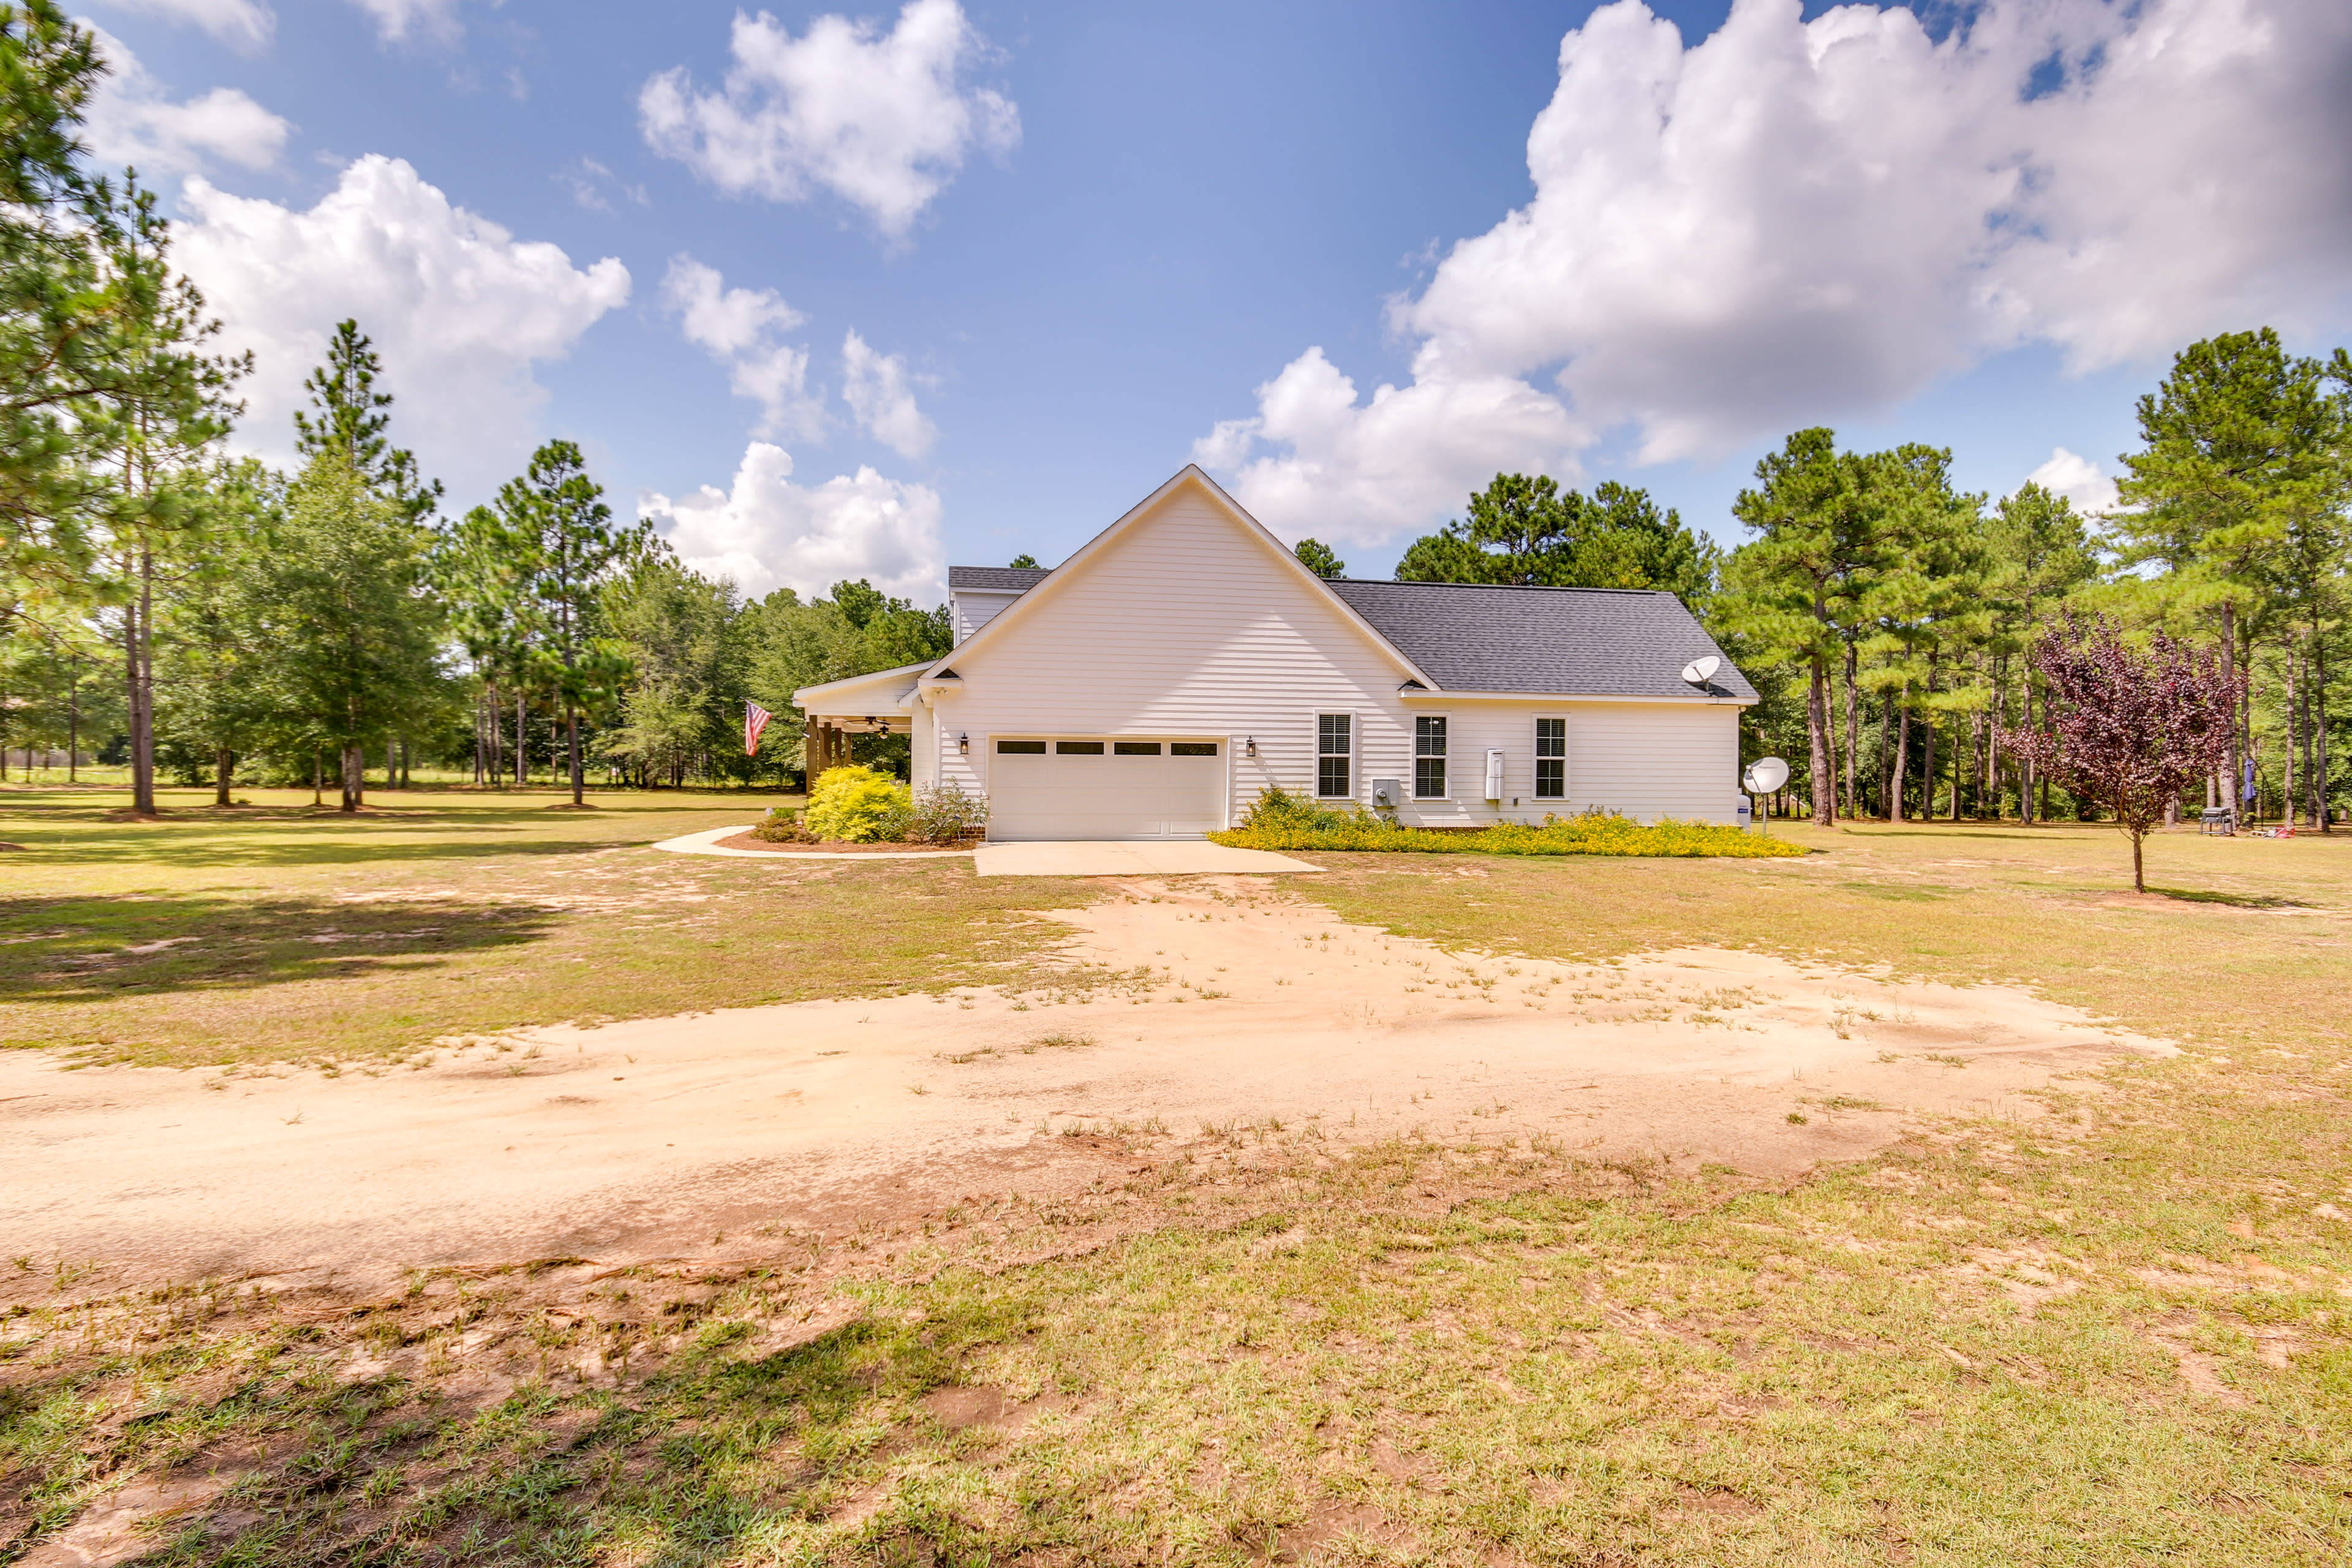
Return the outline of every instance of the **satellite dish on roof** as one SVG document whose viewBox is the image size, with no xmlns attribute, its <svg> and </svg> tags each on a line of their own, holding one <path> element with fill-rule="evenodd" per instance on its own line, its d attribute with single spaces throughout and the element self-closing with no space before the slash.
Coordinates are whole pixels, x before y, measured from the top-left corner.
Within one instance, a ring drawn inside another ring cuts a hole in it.
<svg viewBox="0 0 2352 1568">
<path fill-rule="evenodd" d="M 1680 676 L 1685 682 L 1696 686 L 1705 686 L 1721 666 L 1721 659 L 1717 657 L 1710 655 L 1696 660 L 1685 666 Z"/>
<path fill-rule="evenodd" d="M 1767 757 L 1750 764 L 1743 779 L 1743 784 L 1750 793 L 1769 795 L 1778 791 L 1787 781 L 1790 775 L 1789 763 L 1777 757 Z"/>
</svg>

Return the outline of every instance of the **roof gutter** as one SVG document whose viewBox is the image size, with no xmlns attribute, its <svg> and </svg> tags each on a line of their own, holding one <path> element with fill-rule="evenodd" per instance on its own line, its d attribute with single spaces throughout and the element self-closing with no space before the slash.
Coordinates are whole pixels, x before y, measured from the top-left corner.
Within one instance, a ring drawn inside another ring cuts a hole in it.
<svg viewBox="0 0 2352 1568">
<path fill-rule="evenodd" d="M 1535 702 L 1625 705 L 1749 707 L 1758 704 L 1761 698 L 1696 692 L 1689 696 L 1643 696 L 1530 691 L 1505 692 L 1421 689 L 1410 684 L 1399 689 L 1398 696 L 1406 701 L 1452 704 L 1488 702 L 1522 704 Z"/>
</svg>

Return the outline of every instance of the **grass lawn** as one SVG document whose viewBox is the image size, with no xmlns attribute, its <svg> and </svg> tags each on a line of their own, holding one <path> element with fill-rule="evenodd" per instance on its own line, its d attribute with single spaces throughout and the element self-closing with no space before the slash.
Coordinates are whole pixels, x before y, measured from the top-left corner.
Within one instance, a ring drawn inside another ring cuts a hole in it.
<svg viewBox="0 0 2352 1568">
<path fill-rule="evenodd" d="M 1127 1179 L 1058 1205 L 971 1200 L 902 1233 L 778 1237 L 756 1262 L 604 1271 L 548 1259 L 492 1272 L 424 1271 L 389 1298 L 274 1297 L 234 1280 L 85 1300 L 68 1260 L 21 1260 L 27 1310 L 0 1326 L 0 1523 L 29 1545 L 113 1486 L 151 1500 L 152 1563 L 1354 1563 L 1780 1564 L 2339 1563 L 2352 1545 L 2352 840 L 2153 840 L 2150 898 L 2128 894 L 2128 847 L 2111 829 L 1867 826 L 1829 835 L 1776 826 L 1822 854 L 1769 861 L 1363 857 L 1292 887 L 1357 919 L 1468 947 L 1586 957 L 1698 942 L 1748 944 L 1938 978 L 2021 980 L 2186 1048 L 2065 1086 L 2041 1119 L 1929 1121 L 1885 1154 L 1777 1188 L 1718 1169 L 1672 1181 L 1637 1162 L 1591 1167 L 1552 1146 L 1399 1144 L 1338 1155 L 1297 1128 L 1135 1141 Z M 27 863 L 94 921 L 126 900 L 301 899 L 341 921 L 362 889 L 445 888 L 464 865 L 548 904 L 546 932 L 431 957 L 520 975 L 614 914 L 547 903 L 590 870 L 682 881 L 748 910 L 760 898 L 726 862 L 623 872 L 635 851 L 603 847 L 727 820 L 729 813 L 665 799 L 533 826 L 418 822 L 413 861 L 368 859 L 372 822 L 267 886 L 250 860 L 309 825 L 247 825 L 165 867 L 158 838 L 131 840 L 106 886 L 54 842 Z M 762 908 L 776 924 L 821 898 L 875 921 L 1002 920 L 1051 890 L 1023 884 L 992 907 L 947 867 L 814 877 Z M 149 1037 L 221 1004 L 194 984 L 137 998 Z M 273 993 L 362 983 L 266 971 L 236 994 L 268 1017 Z M 13 1002 L 91 1016 L 114 1001 Z M 513 832 L 517 848 L 468 857 L 459 846 Z M 859 975 L 860 932 L 824 976 Z M 58 818 L 63 837 L 135 830 Z"/>
<path fill-rule="evenodd" d="M 308 791 L 250 791 L 251 807 L 214 809 L 209 791 L 163 791 L 161 821 L 117 820 L 126 797 L 119 792 L 0 788 L 0 1044 L 70 1048 L 94 1059 L 176 1066 L 403 1058 L 444 1035 L 953 984 L 1002 976 L 1053 932 L 1016 912 L 1036 891 L 903 862 L 767 864 L 650 851 L 651 842 L 756 817 L 800 797 L 681 792 L 592 794 L 593 811 L 558 810 L 569 795 L 551 790 L 377 793 L 362 816 L 312 809 Z"/>
</svg>

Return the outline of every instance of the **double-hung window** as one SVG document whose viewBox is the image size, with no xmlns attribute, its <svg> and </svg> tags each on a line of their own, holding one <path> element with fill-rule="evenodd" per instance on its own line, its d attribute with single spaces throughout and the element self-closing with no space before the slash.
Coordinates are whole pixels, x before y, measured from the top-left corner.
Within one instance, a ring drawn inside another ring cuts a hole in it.
<svg viewBox="0 0 2352 1568">
<path fill-rule="evenodd" d="M 1538 718 L 1535 722 L 1535 796 L 1539 799 L 1564 799 L 1566 795 L 1567 721 L 1565 718 Z"/>
<path fill-rule="evenodd" d="M 1353 743 L 1352 714 L 1322 714 L 1318 716 L 1318 796 L 1328 798 L 1345 798 L 1353 795 L 1352 767 Z"/>
<path fill-rule="evenodd" d="M 1444 798 L 1447 793 L 1446 764 L 1448 720 L 1444 717 L 1417 716 L 1415 720 L 1414 794 L 1417 798 Z"/>
</svg>

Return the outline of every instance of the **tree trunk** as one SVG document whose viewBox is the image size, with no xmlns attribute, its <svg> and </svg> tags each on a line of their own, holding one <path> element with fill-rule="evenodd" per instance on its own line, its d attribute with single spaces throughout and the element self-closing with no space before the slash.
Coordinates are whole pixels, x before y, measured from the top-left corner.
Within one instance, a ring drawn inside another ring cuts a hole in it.
<svg viewBox="0 0 2352 1568">
<path fill-rule="evenodd" d="M 387 791 L 397 788 L 399 784 L 396 742 L 387 737 L 386 743 L 386 787 Z"/>
<path fill-rule="evenodd" d="M 354 813 L 363 805 L 365 756 L 363 748 L 356 743 L 343 748 L 341 763 L 342 782 L 341 812 Z"/>
<path fill-rule="evenodd" d="M 519 687 L 515 696 L 515 782 L 518 788 L 527 787 L 528 779 L 525 700 L 523 692 Z"/>
<path fill-rule="evenodd" d="M 1845 711 L 1844 811 L 1849 819 L 1859 816 L 1857 776 L 1859 735 L 1859 701 L 1856 682 L 1858 658 L 1855 648 L 1850 643 L 1845 649 L 1843 674 L 1844 686 L 1843 701 Z"/>
<path fill-rule="evenodd" d="M 1937 730 L 1934 721 L 1935 710 L 1931 707 L 1928 711 L 1928 719 L 1922 724 L 1921 821 L 1932 823 L 1936 816 L 1935 805 Z"/>
<path fill-rule="evenodd" d="M 2332 833 L 2332 816 L 2328 805 L 2329 767 L 2327 714 L 2327 669 L 2325 647 L 2315 637 L 2312 669 L 2314 751 L 2311 774 L 2314 788 L 2315 814 L 2320 833 Z"/>
<path fill-rule="evenodd" d="M 1979 802 L 1979 816 L 1983 816 L 1986 805 L 1990 805 L 1992 821 L 1999 822 L 2001 816 L 2000 778 L 1999 774 L 2000 721 L 2005 710 L 2005 666 L 1996 661 L 1993 669 L 1990 715 L 1982 763 L 1982 793 Z"/>
<path fill-rule="evenodd" d="M 123 607 L 123 636 L 126 689 L 126 719 L 129 731 L 132 812 L 144 816 L 155 812 L 152 719 L 152 667 L 149 660 L 147 616 L 152 608 L 152 557 L 142 550 L 139 555 L 141 581 L 137 596 Z"/>
<path fill-rule="evenodd" d="M 2020 814 L 2021 823 L 2031 825 L 2038 820 L 2034 797 L 2035 770 L 2032 759 L 2021 759 L 2019 769 Z M 2033 721 L 2032 681 L 2029 674 L 2021 693 L 2023 726 L 2030 729 Z"/>
<path fill-rule="evenodd" d="M 2132 836 L 2134 861 L 2135 892 L 2145 893 L 2143 858 L 2143 837 L 2136 831 Z"/>
<path fill-rule="evenodd" d="M 234 752 L 227 747 L 220 745 L 215 752 L 215 805 L 225 807 L 232 805 L 231 787 Z"/>
<path fill-rule="evenodd" d="M 322 756 L 319 750 L 314 748 L 313 759 L 314 763 L 314 789 L 313 808 L 320 808 L 322 805 L 323 775 L 323 763 Z"/>
<path fill-rule="evenodd" d="M 577 806 L 583 805 L 583 765 L 579 742 L 577 714 L 568 705 L 565 718 L 569 777 L 573 805 Z"/>
<path fill-rule="evenodd" d="M 1897 693 L 1889 693 L 1887 698 L 1888 721 L 1894 728 L 1894 752 L 1892 766 L 1886 770 L 1886 818 L 1891 824 L 1906 821 L 1906 786 L 1908 776 L 1908 682 L 1906 679 Z"/>
<path fill-rule="evenodd" d="M 1817 655 L 1811 659 L 1807 710 L 1811 792 L 1813 815 L 1817 826 L 1827 827 L 1835 825 L 1833 771 L 1829 754 L 1827 677 L 1823 660 Z M 808 737 L 813 743 L 816 729 L 812 720 Z M 812 754 L 804 748 L 804 762 Z"/>
<path fill-rule="evenodd" d="M 2226 805 L 2232 827 L 2237 825 L 2242 806 L 2242 754 L 2239 704 L 2233 691 L 2228 698 L 2230 708 L 2228 729 L 2230 739 L 2228 783 Z M 2224 668 L 2234 672 L 2239 667 L 2233 601 L 2225 597 L 2221 604 Z"/>
</svg>

